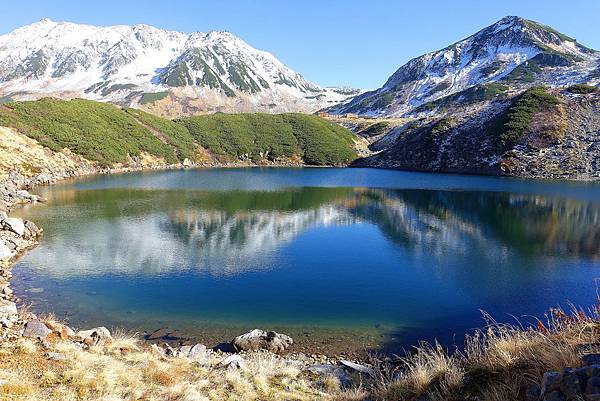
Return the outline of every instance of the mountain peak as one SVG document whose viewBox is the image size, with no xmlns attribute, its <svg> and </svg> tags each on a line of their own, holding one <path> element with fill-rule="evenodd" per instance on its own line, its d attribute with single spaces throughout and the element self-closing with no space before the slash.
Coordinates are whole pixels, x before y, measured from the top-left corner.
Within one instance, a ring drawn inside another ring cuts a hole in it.
<svg viewBox="0 0 600 401">
<path fill-rule="evenodd" d="M 600 54 L 579 44 L 573 39 L 548 26 L 516 16 L 507 16 L 476 33 L 441 50 L 429 53 L 411 60 L 395 72 L 380 89 L 360 95 L 347 104 L 333 110 L 338 113 L 355 113 L 371 115 L 402 115 L 424 104 L 477 86 L 495 82 L 523 87 L 534 85 L 554 85 L 562 83 L 576 83 L 586 80 L 590 73 L 600 68 Z"/>
<path fill-rule="evenodd" d="M 302 111 L 312 112 L 348 99 L 352 94 L 332 91 L 309 82 L 298 73 L 290 69 L 269 53 L 256 49 L 228 31 L 217 31 L 186 33 L 164 30 L 143 24 L 133 25 L 96 26 L 44 19 L 0 36 L 0 97 L 23 98 L 41 97 L 45 95 L 88 98 L 133 106 L 149 104 L 165 98 L 169 101 L 195 102 L 197 109 L 190 108 L 186 113 L 213 111 L 269 111 L 273 112 Z"/>
</svg>

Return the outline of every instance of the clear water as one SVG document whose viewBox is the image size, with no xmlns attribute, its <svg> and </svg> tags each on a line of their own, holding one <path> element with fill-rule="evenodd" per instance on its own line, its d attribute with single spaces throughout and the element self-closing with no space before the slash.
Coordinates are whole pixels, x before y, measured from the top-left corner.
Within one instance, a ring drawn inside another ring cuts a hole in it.
<svg viewBox="0 0 600 401">
<path fill-rule="evenodd" d="M 40 245 L 25 256 L 13 270 L 16 292 L 37 310 L 68 318 L 76 325 L 106 324 L 148 330 L 167 325 L 185 331 L 209 331 L 213 327 L 285 327 L 366 331 L 376 329 L 382 338 L 376 347 L 391 349 L 435 336 L 446 343 L 483 324 L 482 309 L 499 321 L 513 322 L 541 315 L 550 307 L 572 303 L 588 307 L 596 300 L 595 279 L 600 277 L 600 184 L 569 182 L 552 182 L 363 169 L 262 169 L 256 168 L 171 171 L 94 177 L 40 189 L 49 202 L 19 210 L 21 216 L 32 220 L 46 230 Z"/>
</svg>

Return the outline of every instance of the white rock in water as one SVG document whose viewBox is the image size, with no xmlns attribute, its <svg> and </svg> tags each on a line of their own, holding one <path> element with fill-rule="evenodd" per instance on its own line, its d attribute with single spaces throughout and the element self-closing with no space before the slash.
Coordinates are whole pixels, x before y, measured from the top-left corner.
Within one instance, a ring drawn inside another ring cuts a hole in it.
<svg viewBox="0 0 600 401">
<path fill-rule="evenodd" d="M 6 218 L 3 222 L 6 228 L 7 226 L 9 230 L 10 230 L 21 236 L 24 234 L 25 230 L 25 226 L 22 220 L 17 218 Z"/>
<path fill-rule="evenodd" d="M 9 259 L 11 256 L 12 258 L 12 251 L 6 246 L 2 240 L 0 240 L 0 259 Z"/>
</svg>

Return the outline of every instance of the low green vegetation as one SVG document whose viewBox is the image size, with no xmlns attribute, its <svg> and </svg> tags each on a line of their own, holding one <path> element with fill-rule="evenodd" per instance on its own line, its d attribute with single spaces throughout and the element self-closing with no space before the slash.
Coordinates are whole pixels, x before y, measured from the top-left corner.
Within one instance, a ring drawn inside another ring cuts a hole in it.
<svg viewBox="0 0 600 401">
<path fill-rule="evenodd" d="M 539 54 L 527 61 L 519 65 L 504 78 L 504 81 L 526 83 L 531 83 L 535 82 L 538 75 L 547 67 L 569 66 L 580 60 L 576 57 L 569 54 L 559 53 L 550 49 Z"/>
<path fill-rule="evenodd" d="M 149 129 L 165 142 L 172 146 L 179 160 L 189 159 L 193 159 L 196 151 L 196 147 L 194 140 L 189 132 L 185 127 L 170 120 L 153 115 L 137 109 L 130 109 L 125 109 L 126 113 L 132 116 L 145 127 Z"/>
<path fill-rule="evenodd" d="M 144 152 L 163 158 L 170 163 L 175 163 L 177 159 L 173 148 L 163 142 L 129 115 L 113 105 L 80 99 L 65 101 L 46 98 L 37 101 L 25 102 L 12 102 L 4 104 L 9 108 L 0 109 L 0 125 L 12 127 L 16 129 L 54 151 L 59 151 L 66 148 L 89 159 L 106 166 L 127 161 L 129 156 L 137 156 Z"/>
<path fill-rule="evenodd" d="M 391 124 L 387 121 L 381 121 L 376 123 L 369 126 L 363 130 L 361 131 L 359 135 L 368 138 L 380 135 L 386 132 Z"/>
<path fill-rule="evenodd" d="M 353 147 L 353 135 L 346 129 L 315 116 L 291 113 L 276 115 L 258 113 L 238 114 L 218 114 L 198 116 L 176 120 L 176 122 L 186 127 L 198 143 L 218 155 L 230 159 L 249 159 L 255 161 L 263 159 L 273 160 L 277 158 L 299 156 L 305 163 L 315 165 L 336 165 L 348 163 L 356 157 Z"/>
<path fill-rule="evenodd" d="M 477 85 L 457 93 L 449 95 L 444 97 L 424 104 L 415 109 L 414 113 L 426 112 L 438 109 L 443 112 L 456 105 L 468 105 L 497 98 L 502 98 L 506 96 L 510 88 L 509 86 L 498 82 L 488 83 L 489 84 Z"/>
<path fill-rule="evenodd" d="M 600 88 L 596 86 L 593 86 L 585 84 L 578 84 L 570 86 L 566 89 L 568 93 L 579 94 L 589 94 L 593 93 L 598 92 L 600 91 Z"/>
<path fill-rule="evenodd" d="M 538 112 L 546 108 L 554 107 L 560 104 L 560 100 L 555 96 L 547 92 L 546 88 L 540 87 L 536 87 L 528 90 L 519 96 L 504 114 L 495 123 L 495 129 L 503 145 L 508 147 L 513 146 L 518 143 L 529 126 L 534 115 Z"/>
<path fill-rule="evenodd" d="M 147 104 L 156 102 L 165 98 L 168 96 L 168 92 L 164 91 L 166 92 L 147 93 L 143 93 L 140 100 L 140 104 L 144 105 Z"/>
<path fill-rule="evenodd" d="M 169 164 L 199 157 L 199 144 L 223 162 L 242 160 L 257 162 L 290 158 L 312 165 L 336 165 L 347 164 L 357 157 L 354 148 L 354 135 L 346 129 L 315 116 L 300 114 L 219 114 L 191 117 L 172 121 L 134 109 L 122 109 L 110 104 L 78 99 L 68 101 L 47 98 L 36 101 L 5 103 L 0 110 L 0 125 L 14 128 L 54 151 L 60 151 L 65 148 L 104 166 L 127 162 L 129 158 L 144 153 L 163 159 Z"/>
</svg>

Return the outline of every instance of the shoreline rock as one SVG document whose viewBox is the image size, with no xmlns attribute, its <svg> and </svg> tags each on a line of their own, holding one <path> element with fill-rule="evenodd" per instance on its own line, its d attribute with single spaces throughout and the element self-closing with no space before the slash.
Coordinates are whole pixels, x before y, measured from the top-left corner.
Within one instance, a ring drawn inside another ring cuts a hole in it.
<svg viewBox="0 0 600 401">
<path fill-rule="evenodd" d="M 258 329 L 256 329 L 238 336 L 230 342 L 237 351 L 249 351 L 266 350 L 275 353 L 280 353 L 284 351 L 293 344 L 293 339 L 287 335 L 274 332 L 275 331 L 266 331 Z"/>
</svg>

